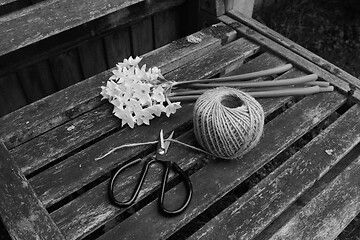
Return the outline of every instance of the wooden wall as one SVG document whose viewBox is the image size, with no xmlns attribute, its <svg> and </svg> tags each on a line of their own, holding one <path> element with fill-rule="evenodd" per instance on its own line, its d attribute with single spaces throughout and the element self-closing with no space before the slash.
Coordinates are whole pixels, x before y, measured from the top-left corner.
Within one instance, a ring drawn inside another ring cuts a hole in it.
<svg viewBox="0 0 360 240">
<path fill-rule="evenodd" d="M 177 6 L 138 20 L 130 24 L 113 29 L 106 34 L 90 38 L 78 45 L 34 62 L 0 76 L 0 116 L 4 115 L 50 94 L 74 84 L 114 66 L 118 62 L 130 56 L 137 56 L 152 50 L 181 37 L 188 34 L 181 25 L 186 15 L 183 14 L 184 8 L 181 6 Z M 0 15 L 6 11 L 14 6 L 8 5 L 7 8 L 0 5 Z M 19 1 L 23 3 L 31 3 L 31 1 Z"/>
</svg>

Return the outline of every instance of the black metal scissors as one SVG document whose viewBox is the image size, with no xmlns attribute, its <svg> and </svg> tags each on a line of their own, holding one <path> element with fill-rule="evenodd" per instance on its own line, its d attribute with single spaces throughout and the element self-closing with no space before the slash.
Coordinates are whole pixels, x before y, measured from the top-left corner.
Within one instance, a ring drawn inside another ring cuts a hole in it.
<svg viewBox="0 0 360 240">
<path fill-rule="evenodd" d="M 170 140 L 173 136 L 173 131 L 170 135 L 166 140 L 164 140 L 163 131 L 162 129 L 159 134 L 159 139 L 156 154 L 149 159 L 145 160 L 139 180 L 133 193 L 129 200 L 125 201 L 120 201 L 115 197 L 114 193 L 114 189 L 115 181 L 122 171 L 131 166 L 143 160 L 142 159 L 138 159 L 134 161 L 127 163 L 116 172 L 111 179 L 109 186 L 109 198 L 113 204 L 119 207 L 126 207 L 132 205 L 136 200 L 143 184 L 149 168 L 151 164 L 156 163 L 160 163 L 165 169 L 163 174 L 161 186 L 161 193 L 158 202 L 159 209 L 162 214 L 169 216 L 173 216 L 182 213 L 189 204 L 193 193 L 192 184 L 187 174 L 181 169 L 177 163 L 168 160 L 166 155 L 170 145 Z M 184 204 L 176 210 L 170 210 L 165 208 L 164 204 L 165 192 L 169 174 L 171 169 L 172 170 L 179 175 L 181 179 L 185 185 L 187 195 Z"/>
</svg>

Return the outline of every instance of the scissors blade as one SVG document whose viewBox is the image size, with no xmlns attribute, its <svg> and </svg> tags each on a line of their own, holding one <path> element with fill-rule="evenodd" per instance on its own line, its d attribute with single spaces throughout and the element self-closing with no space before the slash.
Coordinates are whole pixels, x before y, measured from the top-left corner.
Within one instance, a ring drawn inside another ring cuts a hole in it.
<svg viewBox="0 0 360 240">
<path fill-rule="evenodd" d="M 156 158 L 160 160 L 164 158 L 168 150 L 170 145 L 170 141 L 165 141 L 171 139 L 172 139 L 174 132 L 172 132 L 168 138 L 164 139 L 163 132 L 163 130 L 161 130 L 159 134 L 159 140 L 157 148 L 156 157 Z"/>
<path fill-rule="evenodd" d="M 165 141 L 164 146 L 164 150 L 166 154 L 168 150 L 171 142 L 169 141 Z M 171 140 L 173 138 L 174 132 L 175 131 L 172 131 L 168 138 L 165 140 Z"/>
</svg>

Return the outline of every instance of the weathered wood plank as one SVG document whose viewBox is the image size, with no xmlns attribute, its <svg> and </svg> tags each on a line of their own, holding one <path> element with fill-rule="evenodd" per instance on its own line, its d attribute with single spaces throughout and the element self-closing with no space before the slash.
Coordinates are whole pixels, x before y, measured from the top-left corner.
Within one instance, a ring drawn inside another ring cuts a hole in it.
<svg viewBox="0 0 360 240">
<path fill-rule="evenodd" d="M 105 54 L 103 39 L 101 38 L 97 39 L 91 40 L 79 46 L 78 49 L 80 60 L 82 71 L 84 75 L 84 78 L 88 78 L 106 70 L 107 68 L 108 70 L 106 61 Z"/>
<path fill-rule="evenodd" d="M 145 53 L 149 52 L 154 49 L 153 32 L 153 26 L 152 19 L 153 18 L 150 17 L 143 19 L 139 22 L 131 26 L 132 51 L 134 56 L 139 56 Z"/>
<path fill-rule="evenodd" d="M 2 38 L 0 55 L 2 56 L 9 53 L 26 46 L 72 28 L 85 24 L 92 20 L 105 16 L 115 11 L 128 7 L 137 3 L 142 2 L 141 0 L 128 0 L 100 2 L 75 1 L 61 0 L 51 2 L 51 4 L 45 2 L 39 5 L 25 9 L 16 16 L 7 16 L 0 19 L 0 28 L 2 32 L 6 32 L 8 38 L 12 41 L 6 41 Z M 14 28 L 17 26 L 22 26 L 21 29 Z M 42 33 L 38 33 L 38 29 L 42 29 Z M 51 25 L 47 24 L 51 20 Z M 20 30 L 23 34 L 18 34 Z M 27 22 L 29 18 L 31 21 Z"/>
<path fill-rule="evenodd" d="M 151 1 L 135 0 L 111 0 L 95 2 L 69 0 L 53 0 L 50 5 L 48 1 L 34 5 L 15 14 L 11 14 L 0 19 L 0 32 L 6 32 L 8 38 L 4 39 L 0 39 L 0 56 L 6 56 L 0 58 L 0 76 L 4 75 L 21 67 L 35 61 L 43 60 L 49 57 L 71 49 L 79 45 L 85 40 L 95 36 L 104 36 L 109 30 L 135 22 L 143 18 L 151 15 L 182 4 L 185 0 L 155 0 Z"/>
<path fill-rule="evenodd" d="M 165 238 L 173 234 L 174 229 L 179 229 L 218 200 L 224 195 L 247 178 L 310 129 L 331 113 L 344 102 L 345 98 L 337 93 L 321 94 L 308 97 L 296 104 L 295 106 L 266 124 L 264 134 L 258 145 L 241 159 L 232 161 L 212 160 L 204 167 L 190 177 L 194 188 L 194 195 L 192 201 L 185 214 L 170 219 L 157 217 L 159 214 L 153 209 L 157 206 L 155 201 L 145 207 L 135 214 L 128 218 L 104 235 L 102 239 L 115 239 L 115 237 L 125 239 L 140 239 L 146 236 L 149 238 Z M 167 200 L 170 202 L 178 197 L 176 193 L 178 186 L 167 192 Z M 216 225 L 222 229 L 226 229 L 227 223 Z M 136 223 L 137 229 L 130 228 Z M 288 121 L 295 118 L 299 121 Z M 152 227 L 148 228 L 150 221 Z M 199 233 L 194 239 L 202 234 Z M 330 97 L 332 102 L 328 102 Z M 308 107 L 305 111 L 303 107 Z"/>
<path fill-rule="evenodd" d="M 153 16 L 154 28 L 154 38 L 155 48 L 158 48 L 172 41 L 180 38 L 181 36 L 180 30 L 181 28 L 181 17 L 180 15 L 181 13 L 179 8 L 175 8 L 162 12 L 158 13 Z"/>
<path fill-rule="evenodd" d="M 107 36 L 104 37 L 105 46 L 108 65 L 108 68 L 112 68 L 119 62 L 124 61 L 122 60 L 131 56 L 131 44 L 130 37 L 129 28 L 123 28 L 113 32 L 111 35 Z"/>
<path fill-rule="evenodd" d="M 305 191 L 308 189 L 355 146 L 360 142 L 360 124 L 358 120 L 360 116 L 360 107 L 356 104 L 333 124 L 327 128 L 308 144 L 247 193 L 242 197 L 212 220 L 193 236 L 193 240 L 201 236 L 207 238 L 239 238 L 250 239 L 258 234 Z M 306 230 L 302 235 L 296 235 L 302 239 L 313 239 L 305 234 L 312 234 Z M 226 222 L 226 228 L 222 228 L 224 222 Z M 293 232 L 295 235 L 301 232 Z"/>
<path fill-rule="evenodd" d="M 190 35 L 191 36 L 198 38 L 201 40 L 199 43 L 191 43 L 184 38 L 180 39 L 144 55 L 148 60 L 148 66 L 154 66 L 153 62 L 156 58 L 159 61 L 157 66 L 161 68 L 162 71 L 169 71 L 168 68 L 171 68 L 173 70 L 189 62 L 199 58 L 204 55 L 209 53 L 230 42 L 236 39 L 236 32 L 229 27 L 224 24 L 220 23 L 204 29 Z M 217 41 L 214 45 L 213 42 L 214 38 L 221 41 Z M 181 56 L 185 55 L 186 58 Z"/>
<path fill-rule="evenodd" d="M 27 104 L 28 102 L 26 98 L 25 93 L 23 92 L 21 84 L 16 75 L 17 74 L 13 74 L 0 78 L 0 116 L 7 114 Z M 6 126 L 0 125 L 4 128 Z"/>
<path fill-rule="evenodd" d="M 104 224 L 126 210 L 117 208 L 108 203 L 107 196 L 107 192 L 108 180 L 107 180 L 65 206 L 54 212 L 51 215 L 61 229 L 62 229 L 69 234 L 66 236 L 71 236 L 72 240 L 95 229 L 100 225 Z M 171 147 L 170 158 L 168 159 L 173 159 L 186 171 L 199 161 L 203 161 L 204 156 L 198 152 L 190 150 L 181 146 L 175 144 Z M 159 176 L 161 169 L 157 167 L 151 168 L 151 174 L 146 182 L 146 185 L 140 194 L 139 199 L 140 200 L 155 191 L 160 185 Z M 117 186 L 117 189 L 121 187 L 122 191 L 118 192 L 117 197 L 119 198 L 129 196 L 131 188 L 127 187 L 128 185 L 132 184 L 133 177 L 140 172 L 138 170 L 132 169 L 127 172 L 119 179 L 119 183 L 123 183 Z M 275 99 L 269 104 L 267 104 L 268 114 L 276 109 L 286 102 L 287 98 Z M 179 140 L 188 144 L 193 145 L 195 144 L 195 138 L 192 131 L 182 136 Z M 153 206 L 152 212 L 156 211 L 156 206 Z M 83 222 L 80 225 L 78 221 Z M 169 180 L 173 179 L 172 175 Z"/>
<path fill-rule="evenodd" d="M 110 204 L 108 200 L 107 194 L 109 179 L 72 201 L 68 204 L 52 213 L 50 214 L 54 220 L 63 231 L 68 239 L 77 239 L 92 232 L 100 226 L 114 219 L 119 213 L 124 212 L 126 208 L 120 209 Z M 193 151 L 175 144 L 173 144 L 169 153 L 172 158 L 176 158 L 177 162 L 183 169 L 187 169 L 195 165 L 199 158 L 199 152 Z M 134 184 L 134 176 L 140 173 L 139 169 L 133 168 L 128 170 L 121 176 L 116 187 L 117 198 L 128 197 L 131 193 L 131 188 Z M 153 192 L 160 184 L 159 177 L 162 172 L 162 168 L 154 164 L 151 168 L 143 189 L 140 193 L 138 200 L 141 200 Z M 195 144 L 195 138 L 191 130 L 178 140 L 191 144 Z M 171 175 L 168 180 L 170 181 L 175 177 Z"/>
<path fill-rule="evenodd" d="M 73 229 L 80 233 L 85 229 L 87 224 L 94 228 L 94 221 L 100 221 L 99 224 L 110 220 L 125 209 L 117 209 L 102 203 L 107 202 L 106 197 L 107 199 L 106 191 L 108 182 L 104 182 L 72 202 L 52 214 L 52 216 L 59 225 L 61 229 Z M 186 151 L 184 156 L 180 155 L 176 155 L 176 161 L 180 164 L 182 168 L 186 170 L 191 167 L 191 163 L 195 161 L 202 161 L 201 155 L 189 155 L 189 150 L 185 149 Z M 289 100 L 289 98 L 277 98 L 279 99 L 261 101 L 267 114 L 276 110 Z M 80 219 L 76 215 L 79 211 L 81 215 L 81 219 L 89 219 L 89 222 L 82 227 L 75 221 L 69 221 L 69 219 Z M 154 191 L 158 183 L 156 179 L 150 179 L 149 182 L 155 181 L 157 184 L 147 187 L 144 191 L 144 196 L 150 192 Z M 261 65 L 257 64 L 253 64 L 254 70 L 258 70 Z M 194 137 L 190 137 L 187 143 L 193 144 Z M 185 150 L 181 147 L 175 151 L 180 153 Z M 284 78 L 294 76 L 285 74 Z M 84 209 L 84 202 L 88 203 Z M 97 199 L 93 197 L 97 195 Z M 126 180 L 122 181 L 126 183 Z M 98 216 L 99 214 L 103 217 Z M 126 194 L 127 192 L 122 193 Z"/>
<path fill-rule="evenodd" d="M 157 137 L 153 130 L 157 128 L 159 132 L 161 126 L 157 126 L 156 123 L 152 123 L 151 136 L 144 133 L 143 127 L 131 130 L 128 128 L 123 128 L 115 134 L 93 145 L 86 150 L 75 155 L 60 164 L 41 173 L 30 180 L 38 194 L 46 206 L 55 202 L 62 198 L 66 195 L 77 190 L 87 183 L 106 173 L 113 165 L 117 165 L 118 158 L 110 160 L 95 162 L 93 157 L 103 149 L 109 149 L 121 143 L 123 144 L 134 141 L 141 142 L 147 141 L 151 138 Z M 255 52 L 258 47 L 243 39 L 239 39 L 225 46 L 213 53 L 205 56 L 186 67 L 186 71 L 179 76 L 177 70 L 173 71 L 165 77 L 169 79 L 184 80 L 190 77 L 202 78 L 214 75 L 222 70 L 229 64 L 238 61 L 242 61 L 248 56 Z M 180 126 L 191 120 L 192 116 L 191 108 L 192 104 L 184 106 L 177 115 L 172 118 L 179 118 L 173 122 L 169 119 L 166 123 L 175 126 Z M 124 151 L 122 156 L 131 155 L 134 151 L 130 149 Z M 56 183 L 48 179 L 58 179 Z M 160 120 L 164 126 L 164 117 Z M 102 120 L 100 119 L 94 119 L 94 122 Z M 79 162 L 81 162 L 82 167 L 79 167 Z M 98 168 L 98 172 L 93 170 Z M 95 127 L 97 130 L 102 128 Z M 72 176 L 72 178 L 65 177 Z"/>
<path fill-rule="evenodd" d="M 358 157 L 315 198 L 310 202 L 275 234 L 270 238 L 273 239 L 335 239 L 342 231 L 356 216 L 360 211 L 360 157 Z"/>
<path fill-rule="evenodd" d="M 349 81 L 345 81 L 325 70 L 314 63 L 281 45 L 273 41 L 267 37 L 248 27 L 229 17 L 224 15 L 218 18 L 225 23 L 230 25 L 236 29 L 240 34 L 253 41 L 274 52 L 279 55 L 288 60 L 300 69 L 302 69 L 308 72 L 316 73 L 319 77 L 329 82 L 341 90 L 347 93 L 352 94 L 355 98 L 360 99 L 360 88 L 356 87 L 354 88 L 355 85 L 353 83 L 349 84 Z"/>
<path fill-rule="evenodd" d="M 77 118 L 62 125 L 49 132 L 43 134 L 9 151 L 16 160 L 23 173 L 27 175 L 45 165 L 52 162 L 61 157 L 75 150 L 89 142 L 121 126 L 121 121 L 112 115 L 113 108 L 109 104 L 105 104 L 100 107 L 86 113 Z"/>
<path fill-rule="evenodd" d="M 98 226 L 103 224 L 112 219 L 125 209 L 120 210 L 102 203 L 107 202 L 107 189 L 108 181 L 106 181 L 65 206 L 51 214 L 60 227 L 71 235 L 75 237 L 90 231 Z M 283 61 L 273 55 L 266 53 L 255 58 L 243 65 L 236 71 L 238 74 L 261 70 L 277 66 L 283 64 Z M 175 145 L 172 147 L 176 153 L 176 160 L 185 170 L 190 168 L 195 162 L 199 160 L 198 152 L 193 152 Z M 267 100 L 260 99 L 260 101 L 266 111 L 266 114 L 273 112 L 291 99 L 290 97 Z M 147 186 L 141 194 L 139 200 L 154 191 L 159 185 L 158 179 L 152 179 L 155 177 L 151 177 L 150 182 L 152 186 Z M 193 133 L 185 135 L 183 139 L 182 137 L 180 140 L 189 144 L 194 145 L 194 138 Z M 281 78 L 292 77 L 298 76 L 299 72 L 296 73 L 292 71 L 281 76 Z M 136 170 L 129 172 L 123 179 L 127 179 L 136 174 Z M 118 197 L 128 196 L 129 192 L 124 191 Z M 82 224 L 79 224 L 75 219 L 82 219 Z M 123 180 L 124 183 L 129 182 L 128 180 Z M 87 218 L 86 222 L 83 221 Z M 84 203 L 86 204 L 84 208 Z"/>
<path fill-rule="evenodd" d="M 22 84 L 26 96 L 29 101 L 33 102 L 56 91 L 57 89 L 54 79 L 52 77 L 49 65 L 46 61 L 41 62 L 23 69 L 18 72 L 19 80 Z"/>
<path fill-rule="evenodd" d="M 174 81 L 178 81 L 180 77 L 184 80 L 188 80 L 197 79 L 197 75 L 201 75 L 203 78 L 207 77 L 211 77 L 214 73 L 213 69 L 207 66 L 214 66 L 215 68 L 225 70 L 229 65 L 238 64 L 242 64 L 245 59 L 255 54 L 260 50 L 259 46 L 258 46 L 247 40 L 241 38 L 230 43 L 221 49 L 216 52 L 211 53 L 198 61 L 188 63 L 176 69 L 172 73 L 173 77 L 171 79 Z M 187 69 L 193 69 L 192 73 Z M 204 74 L 204 70 L 209 71 Z"/>
<path fill-rule="evenodd" d="M 50 67 L 54 77 L 57 86 L 61 89 L 63 89 L 76 83 L 84 79 L 79 60 L 78 52 L 74 49 L 67 52 L 51 58 L 49 60 Z"/>
<path fill-rule="evenodd" d="M 233 10 L 234 11 L 229 11 L 229 15 L 242 23 L 243 23 L 250 27 L 255 29 L 265 36 L 292 51 L 296 53 L 319 66 L 326 70 L 332 74 L 347 82 L 352 84 L 358 88 L 360 87 L 359 79 L 346 72 L 340 68 L 331 63 L 315 54 L 298 44 L 283 36 L 275 31 L 260 23 L 253 19 L 246 16 L 239 11 Z"/>
<path fill-rule="evenodd" d="M 18 145 L 52 128 L 78 116 L 102 104 L 99 95 L 101 85 L 104 85 L 110 76 L 113 68 L 98 75 L 81 82 L 69 88 L 54 94 L 33 104 L 28 105 L 19 110 L 0 118 L 0 139 L 3 139 L 9 149 Z M 158 66 L 165 73 L 185 64 L 187 62 L 206 54 L 210 51 L 218 48 L 223 44 L 234 39 L 234 30 L 221 24 L 198 32 L 197 35 L 201 36 L 202 41 L 197 44 L 192 44 L 188 42 L 184 38 L 171 43 L 152 52 L 144 55 L 142 62 L 148 66 Z"/>
<path fill-rule="evenodd" d="M 10 235 L 14 240 L 17 239 L 64 239 L 60 231 L 53 221 L 44 207 L 37 197 L 26 178 L 24 176 L 7 150 L 4 144 L 0 142 L 0 215 Z"/>
</svg>

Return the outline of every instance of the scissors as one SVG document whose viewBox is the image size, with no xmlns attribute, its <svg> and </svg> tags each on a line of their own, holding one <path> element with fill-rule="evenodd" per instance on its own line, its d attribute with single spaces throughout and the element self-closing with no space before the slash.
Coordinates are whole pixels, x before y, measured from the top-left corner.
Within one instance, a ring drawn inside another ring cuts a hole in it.
<svg viewBox="0 0 360 240">
<path fill-rule="evenodd" d="M 119 207 L 126 207 L 132 205 L 136 200 L 143 184 L 149 168 L 153 163 L 160 163 L 164 168 L 161 186 L 161 191 L 160 196 L 158 200 L 158 206 L 160 213 L 166 216 L 174 216 L 179 214 L 183 212 L 189 204 L 192 197 L 193 191 L 192 184 L 187 174 L 182 170 L 178 164 L 172 161 L 167 160 L 167 153 L 170 145 L 170 141 L 168 141 L 172 139 L 174 131 L 171 133 L 169 137 L 164 141 L 163 131 L 162 128 L 159 134 L 159 138 L 156 152 L 153 156 L 146 160 L 142 168 L 142 172 L 141 173 L 135 189 L 132 195 L 129 200 L 125 201 L 121 201 L 117 199 L 114 194 L 114 188 L 115 182 L 121 172 L 122 172 L 129 167 L 143 160 L 144 159 L 138 159 L 133 161 L 126 164 L 118 170 L 113 176 L 109 184 L 109 198 L 113 204 Z M 168 178 L 170 171 L 171 170 L 178 174 L 185 185 L 186 191 L 186 198 L 182 206 L 175 210 L 171 210 L 167 209 L 164 205 L 165 191 Z"/>
</svg>

